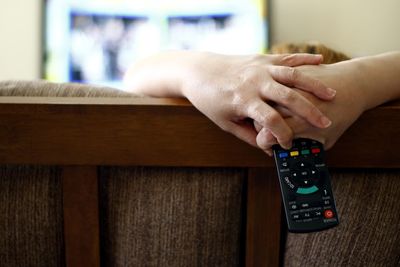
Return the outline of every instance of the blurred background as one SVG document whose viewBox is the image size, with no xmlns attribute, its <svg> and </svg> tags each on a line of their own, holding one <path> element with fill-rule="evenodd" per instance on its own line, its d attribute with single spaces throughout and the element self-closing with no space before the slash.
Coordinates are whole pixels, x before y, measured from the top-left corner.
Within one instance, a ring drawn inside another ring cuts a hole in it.
<svg viewBox="0 0 400 267">
<path fill-rule="evenodd" d="M 0 17 L 0 79 L 32 79 L 45 78 L 52 81 L 62 82 L 71 81 L 96 83 L 119 87 L 122 75 L 127 66 L 139 59 L 165 49 L 188 49 L 205 50 L 231 54 L 268 53 L 268 48 L 276 43 L 318 41 L 332 48 L 343 52 L 353 57 L 376 54 L 387 51 L 400 49 L 400 0 L 337 0 L 333 1 L 307 0 L 149 0 L 21 0 L 8 1 L 1 0 Z"/>
</svg>

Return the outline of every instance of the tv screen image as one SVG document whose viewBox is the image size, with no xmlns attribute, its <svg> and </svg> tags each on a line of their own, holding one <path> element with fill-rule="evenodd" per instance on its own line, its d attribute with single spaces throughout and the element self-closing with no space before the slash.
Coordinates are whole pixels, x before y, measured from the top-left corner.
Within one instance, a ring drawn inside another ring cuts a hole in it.
<svg viewBox="0 0 400 267">
<path fill-rule="evenodd" d="M 112 86 L 118 88 L 122 86 L 122 78 L 127 68 L 139 60 L 164 50 L 192 50 L 207 51 L 228 54 L 239 54 L 264 53 L 268 45 L 267 4 L 265 0 L 206 0 L 202 1 L 192 0 L 79 0 L 46 0 L 45 5 L 45 36 L 44 78 L 51 81 L 60 82 L 78 82 Z"/>
</svg>

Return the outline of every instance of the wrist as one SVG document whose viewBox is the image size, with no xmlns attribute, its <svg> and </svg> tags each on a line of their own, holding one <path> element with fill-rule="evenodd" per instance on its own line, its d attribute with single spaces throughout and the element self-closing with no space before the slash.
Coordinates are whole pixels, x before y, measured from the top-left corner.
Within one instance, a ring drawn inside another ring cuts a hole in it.
<svg viewBox="0 0 400 267">
<path fill-rule="evenodd" d="M 354 60 L 345 61 L 330 65 L 336 69 L 337 76 L 336 79 L 340 80 L 340 83 L 343 89 L 343 93 L 349 94 L 348 98 L 353 100 L 352 104 L 353 108 L 357 109 L 360 114 L 369 109 L 370 109 L 378 104 L 380 100 L 374 96 L 374 88 L 366 81 L 365 77 L 365 73 L 367 67 L 362 60 L 356 59 L 352 59 Z"/>
<path fill-rule="evenodd" d="M 360 102 L 363 103 L 363 111 L 373 108 L 391 100 L 400 98 L 400 80 L 398 77 L 398 73 L 400 73 L 400 52 L 393 52 L 378 55 L 355 59 L 336 64 L 338 65 L 343 64 L 344 68 L 342 73 L 346 76 L 349 81 L 349 86 L 353 86 L 358 93 L 356 96 L 360 98 Z"/>
</svg>

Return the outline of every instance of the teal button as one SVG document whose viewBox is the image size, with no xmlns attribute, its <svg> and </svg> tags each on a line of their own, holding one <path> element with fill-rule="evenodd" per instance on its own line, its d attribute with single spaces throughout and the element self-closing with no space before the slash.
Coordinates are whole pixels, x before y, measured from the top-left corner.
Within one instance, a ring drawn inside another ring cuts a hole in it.
<svg viewBox="0 0 400 267">
<path fill-rule="evenodd" d="M 306 155 L 310 154 L 310 150 L 302 150 L 301 153 L 302 155 Z"/>
<path fill-rule="evenodd" d="M 306 188 L 299 187 L 296 192 L 299 194 L 310 194 L 315 192 L 318 191 L 318 186 L 317 188 L 314 184 L 314 186 Z"/>
</svg>

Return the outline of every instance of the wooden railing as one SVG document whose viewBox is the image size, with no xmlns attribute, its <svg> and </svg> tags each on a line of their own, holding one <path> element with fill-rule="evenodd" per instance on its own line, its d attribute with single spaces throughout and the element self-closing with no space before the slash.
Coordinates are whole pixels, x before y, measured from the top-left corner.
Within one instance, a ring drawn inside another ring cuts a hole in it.
<svg viewBox="0 0 400 267">
<path fill-rule="evenodd" d="M 109 98 L 55 98 L 33 97 L 0 97 L 0 164 L 38 164 L 63 166 L 63 191 L 65 254 L 67 266 L 100 266 L 99 245 L 99 226 L 97 170 L 96 166 L 104 165 L 161 166 L 242 167 L 248 168 L 247 194 L 246 243 L 246 266 L 279 266 L 281 219 L 280 221 L 281 203 L 277 180 L 267 177 L 275 177 L 273 160 L 260 151 L 240 141 L 229 134 L 222 131 L 186 101 L 181 99 Z M 332 168 L 400 168 L 400 102 L 393 102 L 367 112 L 346 132 L 335 146 L 327 154 L 328 166 Z"/>
</svg>

